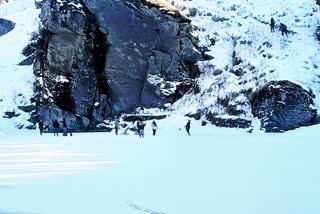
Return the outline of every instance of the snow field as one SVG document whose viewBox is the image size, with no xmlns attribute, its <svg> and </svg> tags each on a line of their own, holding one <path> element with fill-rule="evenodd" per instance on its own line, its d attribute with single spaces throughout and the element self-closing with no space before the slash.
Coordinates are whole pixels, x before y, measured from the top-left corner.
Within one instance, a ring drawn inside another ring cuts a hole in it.
<svg viewBox="0 0 320 214">
<path fill-rule="evenodd" d="M 95 165 L 95 170 L 88 171 L 84 170 L 77 174 L 67 173 L 63 175 L 52 175 L 35 180 L 27 180 L 23 183 L 11 185 L 0 189 L 1 210 L 51 214 L 58 213 L 64 214 L 71 213 L 94 213 L 98 214 L 113 213 L 139 214 L 144 213 L 238 213 L 242 214 L 271 213 L 279 214 L 283 213 L 298 214 L 305 213 L 316 214 L 319 209 L 317 198 L 320 187 L 319 179 L 320 175 L 317 169 L 319 144 L 315 143 L 319 136 L 311 135 L 307 132 L 289 132 L 285 134 L 265 134 L 255 130 L 252 135 L 243 130 L 219 128 L 208 126 L 202 127 L 198 121 L 191 121 L 191 136 L 187 136 L 185 130 L 178 130 L 188 119 L 172 115 L 169 119 L 158 122 L 159 128 L 157 137 L 151 136 L 150 121 L 147 125 L 145 138 L 141 139 L 133 134 L 117 136 L 113 133 L 93 133 L 79 134 L 75 133 L 73 137 L 54 137 L 51 133 L 40 136 L 35 133 L 26 133 L 25 137 L 8 137 L 8 142 L 15 142 L 14 145 L 24 145 L 24 140 L 28 145 L 50 147 L 49 150 L 70 151 L 80 153 L 99 155 L 92 158 L 107 163 Z M 88 157 L 76 157 L 80 161 L 86 161 Z M 320 126 L 314 126 L 312 133 L 316 133 Z M 0 168 L 2 159 L 0 154 Z M 64 161 L 68 162 L 68 156 Z"/>
</svg>

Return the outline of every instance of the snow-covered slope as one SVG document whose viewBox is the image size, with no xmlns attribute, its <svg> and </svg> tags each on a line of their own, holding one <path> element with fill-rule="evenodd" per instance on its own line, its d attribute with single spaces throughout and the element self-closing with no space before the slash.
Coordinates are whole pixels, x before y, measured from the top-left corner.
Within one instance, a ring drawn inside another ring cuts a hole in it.
<svg viewBox="0 0 320 214">
<path fill-rule="evenodd" d="M 23 58 L 21 53 L 24 47 L 28 44 L 31 33 L 37 30 L 39 23 L 37 19 L 40 11 L 33 9 L 26 9 L 20 13 L 16 13 L 12 15 L 3 18 L 10 20 L 16 23 L 15 28 L 10 32 L 0 37 L 0 45 L 1 49 L 0 54 L 0 76 L 1 74 L 0 83 L 0 134 L 2 130 L 6 131 L 31 124 L 27 121 L 30 117 L 29 113 L 23 111 L 18 108 L 18 106 L 26 106 L 31 104 L 30 99 L 33 94 L 33 86 L 34 78 L 32 66 L 18 66 L 18 64 Z M 17 116 L 9 119 L 3 117 L 6 117 L 5 112 L 10 112 Z"/>
<path fill-rule="evenodd" d="M 319 42 L 315 40 L 314 33 L 319 23 L 320 14 L 319 9 L 314 0 L 283 0 L 279 1 L 251 0 L 226 1 L 218 0 L 200 0 L 194 1 L 175 0 L 175 5 L 180 8 L 183 14 L 188 16 L 198 28 L 197 33 L 200 40 L 200 45 L 209 49 L 209 54 L 216 57 L 209 62 L 199 63 L 203 73 L 197 82 L 201 92 L 197 94 L 189 94 L 175 104 L 171 109 L 179 109 L 183 114 L 194 113 L 199 109 L 206 109 L 219 115 L 230 115 L 225 105 L 225 101 L 239 110 L 239 116 L 252 119 L 250 100 L 250 94 L 271 80 L 288 80 L 301 85 L 306 89 L 311 91 L 316 95 L 315 102 L 316 109 L 320 109 L 320 70 L 318 69 L 320 60 L 320 49 Z M 286 24 L 291 32 L 288 38 L 284 37 L 278 29 L 280 22 Z M 276 31 L 271 34 L 269 23 L 272 16 L 275 20 Z M 221 71 L 216 71 L 221 68 L 222 74 L 218 75 Z M 195 11 L 195 7 L 197 12 L 194 17 Z"/>
</svg>

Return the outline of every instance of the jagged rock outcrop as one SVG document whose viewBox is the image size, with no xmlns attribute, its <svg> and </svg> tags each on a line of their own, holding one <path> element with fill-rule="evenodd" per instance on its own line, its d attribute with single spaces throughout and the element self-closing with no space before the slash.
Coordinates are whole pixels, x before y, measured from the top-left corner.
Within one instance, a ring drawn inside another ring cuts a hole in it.
<svg viewBox="0 0 320 214">
<path fill-rule="evenodd" d="M 4 19 L 0 18 L 0 36 L 1 36 L 9 32 L 15 27 L 15 23 L 11 21 Z"/>
<path fill-rule="evenodd" d="M 313 102 L 313 95 L 309 92 L 304 89 L 300 86 L 289 81 L 271 81 L 260 90 L 254 94 L 252 101 L 252 111 L 254 116 L 258 117 L 261 121 L 261 127 L 263 128 L 268 132 L 281 132 L 294 129 L 299 127 L 313 124 L 315 122 L 317 115 L 316 109 L 312 108 Z"/>
<path fill-rule="evenodd" d="M 242 129 L 249 128 L 251 125 L 252 121 L 245 119 L 237 117 L 231 117 L 233 116 L 225 117 L 227 118 L 211 115 L 213 114 L 208 114 L 206 117 L 207 121 L 208 120 L 214 125 L 218 127 L 237 128 L 244 128 Z"/>
<path fill-rule="evenodd" d="M 204 54 L 198 49 L 196 38 L 192 36 L 193 28 L 189 20 L 182 16 L 176 11 L 162 12 L 153 5 L 143 0 L 122 0 L 118 1 L 100 0 L 78 0 L 66 1 L 46 0 L 37 4 L 42 6 L 41 18 L 42 26 L 36 39 L 29 45 L 35 50 L 28 55 L 33 57 L 28 61 L 34 61 L 34 71 L 38 78 L 35 88 L 35 100 L 39 117 L 48 124 L 54 119 L 61 120 L 66 117 L 67 124 L 75 129 L 87 129 L 102 121 L 107 117 L 124 112 L 130 112 L 139 106 L 148 107 L 163 107 L 165 103 L 174 101 L 182 96 L 193 84 L 193 79 L 199 75 L 199 71 L 195 63 L 204 59 Z"/>
</svg>

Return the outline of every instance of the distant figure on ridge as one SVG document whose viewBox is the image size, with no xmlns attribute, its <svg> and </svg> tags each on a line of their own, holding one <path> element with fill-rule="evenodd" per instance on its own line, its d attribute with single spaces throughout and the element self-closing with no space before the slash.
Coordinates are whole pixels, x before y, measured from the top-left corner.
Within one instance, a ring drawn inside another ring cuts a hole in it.
<svg viewBox="0 0 320 214">
<path fill-rule="evenodd" d="M 281 32 L 282 36 L 286 35 L 288 38 L 288 33 L 287 26 L 285 24 L 281 23 L 280 24 L 280 28 L 279 29 Z"/>
<path fill-rule="evenodd" d="M 188 135 L 190 135 L 191 119 L 190 121 L 190 118 L 185 126 L 186 132 L 187 130 Z"/>
<path fill-rule="evenodd" d="M 157 135 L 156 134 L 156 132 L 158 128 L 156 123 L 154 119 L 151 125 L 152 126 L 153 136 Z"/>
<path fill-rule="evenodd" d="M 270 21 L 270 24 L 271 32 L 274 32 L 275 22 L 273 16 Z"/>
</svg>

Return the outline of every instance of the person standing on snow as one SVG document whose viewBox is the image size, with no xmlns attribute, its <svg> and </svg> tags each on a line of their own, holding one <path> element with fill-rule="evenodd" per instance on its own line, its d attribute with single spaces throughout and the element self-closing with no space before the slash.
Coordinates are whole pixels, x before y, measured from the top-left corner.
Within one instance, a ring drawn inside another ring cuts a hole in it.
<svg viewBox="0 0 320 214">
<path fill-rule="evenodd" d="M 70 130 L 68 130 L 68 125 L 67 127 L 66 119 L 63 119 L 63 129 L 62 127 L 63 132 L 63 136 L 67 136 L 68 132 L 70 133 L 70 136 L 72 136 L 72 132 L 71 134 Z"/>
<path fill-rule="evenodd" d="M 270 21 L 270 24 L 271 32 L 274 32 L 275 22 L 273 16 Z"/>
<path fill-rule="evenodd" d="M 188 135 L 190 135 L 191 119 L 190 121 L 190 118 L 185 126 L 186 132 L 187 130 Z"/>
<path fill-rule="evenodd" d="M 115 119 L 114 123 L 115 129 L 115 134 L 118 135 L 119 125 L 120 122 L 118 118 L 116 116 Z"/>
<path fill-rule="evenodd" d="M 156 134 L 156 132 L 158 128 L 156 123 L 154 119 L 151 125 L 152 126 L 153 136 L 157 135 Z"/>
<path fill-rule="evenodd" d="M 53 119 L 53 124 L 52 125 L 54 129 L 53 132 L 54 132 L 54 136 L 58 136 L 59 130 L 60 132 L 60 127 L 59 122 L 55 119 L 54 121 Z"/>
<path fill-rule="evenodd" d="M 39 127 L 40 135 L 42 135 L 43 134 L 44 124 L 42 120 L 40 120 L 38 125 Z"/>
<path fill-rule="evenodd" d="M 137 126 L 138 132 L 140 138 L 144 138 L 144 128 L 146 124 L 142 121 L 142 118 L 139 122 L 138 120 Z"/>
</svg>

